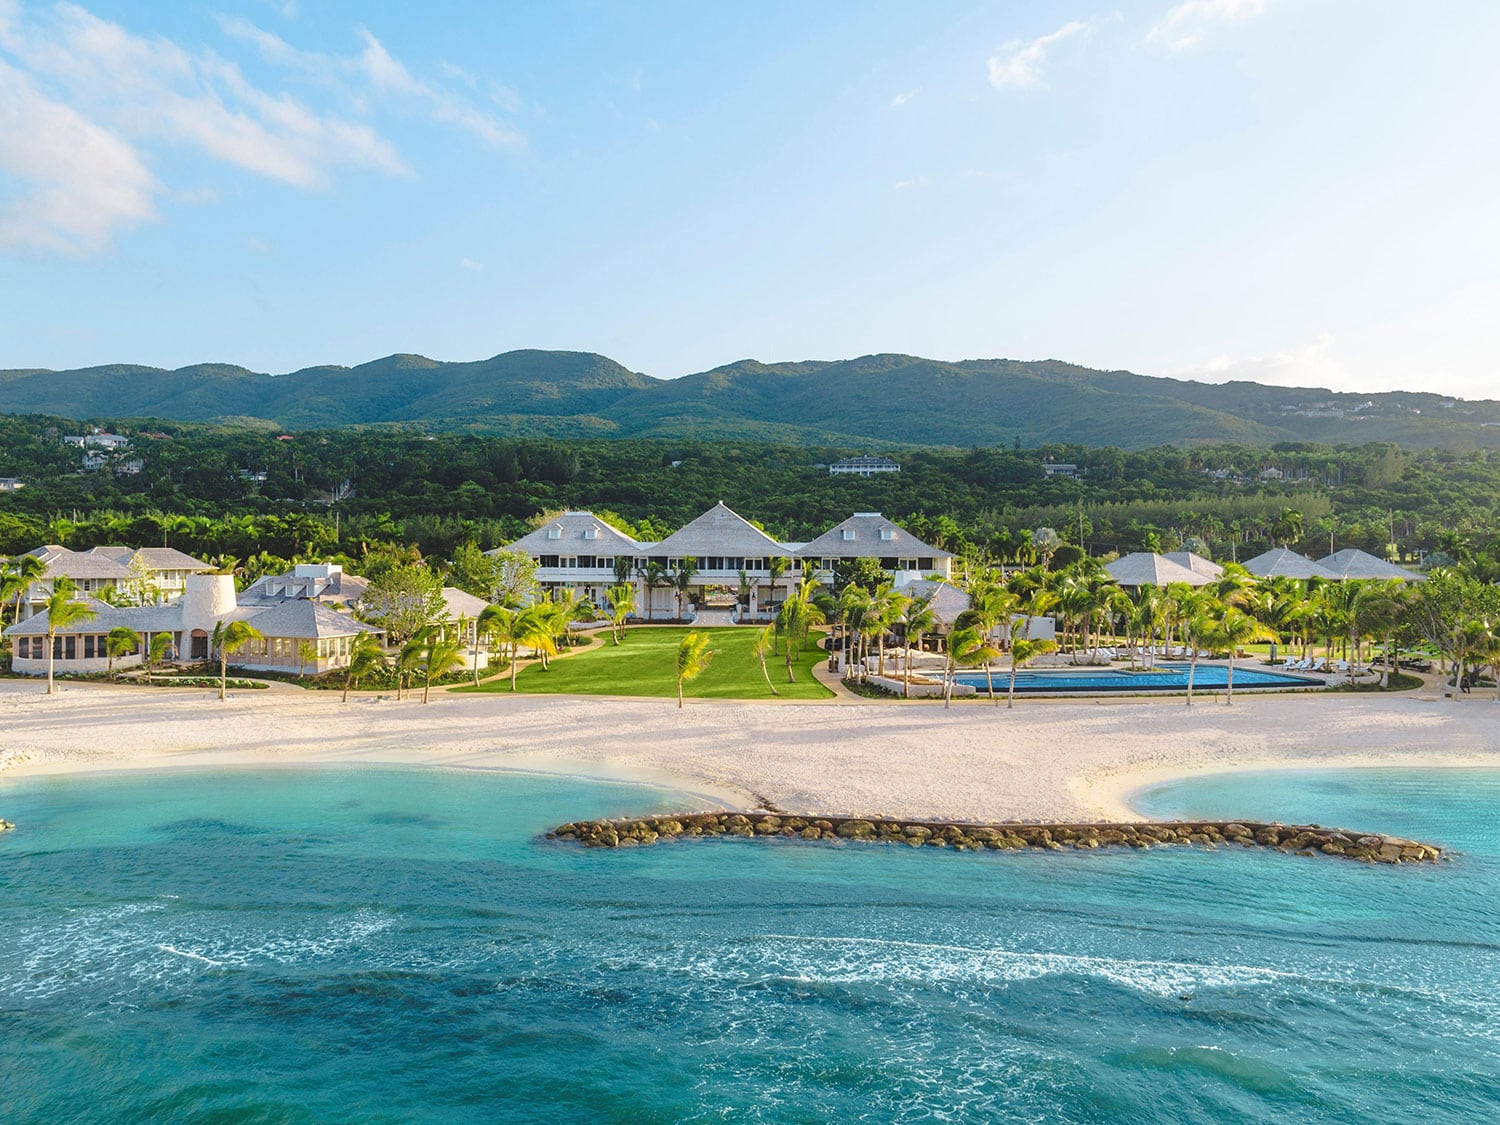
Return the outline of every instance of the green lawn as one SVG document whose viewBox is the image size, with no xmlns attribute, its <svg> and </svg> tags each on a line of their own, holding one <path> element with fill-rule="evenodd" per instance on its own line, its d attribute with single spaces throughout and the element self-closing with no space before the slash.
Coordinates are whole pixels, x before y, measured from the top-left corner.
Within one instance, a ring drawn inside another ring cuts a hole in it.
<svg viewBox="0 0 1500 1125">
<path fill-rule="evenodd" d="M 537 664 L 523 668 L 517 676 L 517 690 L 530 693 L 672 697 L 676 694 L 675 663 L 677 648 L 688 628 L 660 626 L 630 628 L 618 647 L 603 630 L 603 646 L 557 659 L 546 672 Z M 749 627 L 709 628 L 713 658 L 707 670 L 686 685 L 685 694 L 693 698 L 752 699 L 772 698 L 751 649 L 757 629 Z M 784 654 L 767 659 L 772 681 L 783 699 L 821 699 L 833 697 L 831 691 L 814 680 L 809 669 L 822 658 L 811 646 L 795 660 L 796 682 L 787 684 Z M 460 691 L 509 692 L 509 677 L 453 690 Z"/>
</svg>

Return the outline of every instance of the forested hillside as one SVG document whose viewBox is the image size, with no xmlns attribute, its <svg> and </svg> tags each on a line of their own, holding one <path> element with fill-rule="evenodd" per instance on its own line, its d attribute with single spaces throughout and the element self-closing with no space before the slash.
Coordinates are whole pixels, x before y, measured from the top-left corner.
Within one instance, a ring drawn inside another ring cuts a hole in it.
<svg viewBox="0 0 1500 1125">
<path fill-rule="evenodd" d="M 317 367 L 275 376 L 217 363 L 170 370 L 121 365 L 70 371 L 0 370 L 0 412 L 53 414 L 72 418 L 133 417 L 298 428 L 404 424 L 430 429 L 521 436 L 753 440 L 805 445 L 876 443 L 898 446 L 974 447 L 1059 442 L 1138 449 L 1164 444 L 1317 442 L 1359 444 L 1385 440 L 1413 448 L 1500 448 L 1500 403 L 1411 393 L 1357 395 L 1236 383 L 1217 385 L 1087 369 L 1055 361 L 981 360 L 946 362 L 901 355 L 877 355 L 842 361 L 765 364 L 748 360 L 674 380 L 655 379 L 595 354 L 526 350 L 469 363 L 440 362 L 414 355 L 396 355 L 351 368 Z"/>
</svg>

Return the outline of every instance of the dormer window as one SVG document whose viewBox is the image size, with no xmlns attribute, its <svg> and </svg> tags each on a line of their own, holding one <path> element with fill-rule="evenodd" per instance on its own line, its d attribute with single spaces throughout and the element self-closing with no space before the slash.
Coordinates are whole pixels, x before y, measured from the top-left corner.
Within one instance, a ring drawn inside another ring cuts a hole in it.
<svg viewBox="0 0 1500 1125">
<path fill-rule="evenodd" d="M 560 540 L 562 536 L 562 529 L 560 525 L 554 525 L 548 528 L 547 537 L 550 540 Z"/>
<path fill-rule="evenodd" d="M 856 535 L 855 531 L 849 527 L 842 530 L 842 539 L 845 541 L 852 541 L 855 539 Z"/>
<path fill-rule="evenodd" d="M 887 527 L 882 527 L 879 532 L 879 536 L 882 541 L 892 541 L 895 537 L 893 528 Z"/>
<path fill-rule="evenodd" d="M 584 531 L 583 538 L 587 540 L 595 540 L 599 538 L 599 528 L 596 526 L 592 526 Z"/>
</svg>

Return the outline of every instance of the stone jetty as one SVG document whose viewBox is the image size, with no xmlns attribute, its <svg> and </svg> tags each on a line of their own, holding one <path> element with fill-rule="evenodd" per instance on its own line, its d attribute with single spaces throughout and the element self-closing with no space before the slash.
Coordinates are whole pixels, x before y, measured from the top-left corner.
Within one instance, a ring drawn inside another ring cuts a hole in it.
<svg viewBox="0 0 1500 1125">
<path fill-rule="evenodd" d="M 829 843 L 876 843 L 970 851 L 1057 851 L 1128 847 L 1140 849 L 1162 846 L 1258 847 L 1296 855 L 1325 855 L 1367 862 L 1392 864 L 1443 860 L 1442 848 L 1393 836 L 1306 825 L 1237 821 L 1200 821 L 1053 824 L 1043 823 L 978 823 L 908 819 L 802 816 L 763 812 L 710 812 L 571 822 L 546 833 L 546 838 L 601 848 L 630 848 L 671 841 L 721 837 L 766 838 Z"/>
</svg>

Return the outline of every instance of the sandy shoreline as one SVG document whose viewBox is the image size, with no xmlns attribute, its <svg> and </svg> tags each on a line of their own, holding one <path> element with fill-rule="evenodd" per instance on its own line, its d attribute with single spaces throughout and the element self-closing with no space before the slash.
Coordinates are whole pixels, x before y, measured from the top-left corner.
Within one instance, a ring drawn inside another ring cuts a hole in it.
<svg viewBox="0 0 1500 1125">
<path fill-rule="evenodd" d="M 342 705 L 336 693 L 285 690 L 232 693 L 223 704 L 209 692 L 70 684 L 50 698 L 33 682 L 0 680 L 0 802 L 8 779 L 20 776 L 148 768 L 361 763 L 549 772 L 647 783 L 688 793 L 699 807 L 753 807 L 765 800 L 786 811 L 970 819 L 1102 820 L 1130 818 L 1129 794 L 1149 784 L 1192 774 L 1238 770 L 1375 766 L 1427 767 L 1500 766 L 1500 707 L 1470 699 L 1456 705 L 1408 696 L 1292 695 L 1244 697 L 1231 708 L 1207 701 L 1188 709 L 1179 700 L 1021 704 L 1013 711 L 987 706 L 895 705 L 845 701 L 796 705 L 699 701 L 679 711 L 671 701 L 440 693 L 430 705 L 362 695 Z"/>
</svg>

